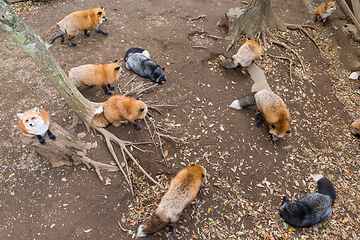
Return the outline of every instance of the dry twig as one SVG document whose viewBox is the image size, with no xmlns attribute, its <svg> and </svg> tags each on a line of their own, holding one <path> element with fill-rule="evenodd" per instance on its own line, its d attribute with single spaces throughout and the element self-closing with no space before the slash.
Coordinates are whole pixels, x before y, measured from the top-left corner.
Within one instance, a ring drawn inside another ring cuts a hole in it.
<svg viewBox="0 0 360 240">
<path fill-rule="evenodd" d="M 267 55 L 273 58 L 282 59 L 288 60 L 289 62 L 289 69 L 290 81 L 292 82 L 291 66 L 293 63 L 291 58 L 280 56 L 275 56 L 269 53 L 267 53 Z"/>
<path fill-rule="evenodd" d="M 207 15 L 200 15 L 200 16 L 193 18 L 189 19 L 189 21 L 192 21 L 197 20 L 203 18 L 207 17 L 205 16 Z"/>
</svg>

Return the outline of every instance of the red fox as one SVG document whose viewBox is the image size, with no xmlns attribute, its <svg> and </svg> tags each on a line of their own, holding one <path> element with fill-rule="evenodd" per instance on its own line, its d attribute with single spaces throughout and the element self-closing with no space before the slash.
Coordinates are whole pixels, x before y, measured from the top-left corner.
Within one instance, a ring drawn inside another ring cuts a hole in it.
<svg viewBox="0 0 360 240">
<path fill-rule="evenodd" d="M 96 65 L 90 64 L 84 65 L 71 69 L 69 73 L 69 77 L 77 88 L 83 85 L 88 85 L 92 86 L 93 85 L 102 86 L 104 92 L 109 96 L 113 94 L 107 90 L 115 90 L 110 84 L 117 80 L 119 76 L 124 74 L 124 72 L 116 60 L 115 59 L 114 63 L 107 64 L 101 65 L 102 64 Z"/>
<path fill-rule="evenodd" d="M 33 109 L 31 109 L 22 113 L 18 113 L 17 115 L 19 118 L 18 123 L 21 134 L 22 133 L 26 136 L 32 138 L 37 137 L 39 140 L 40 144 L 44 145 L 45 144 L 45 140 L 43 137 L 45 136 L 46 132 L 50 138 L 50 139 L 54 140 L 57 138 L 49 131 L 50 118 L 49 114 L 44 110 L 36 107 Z"/>
<path fill-rule="evenodd" d="M 95 8 L 87 10 L 79 11 L 74 12 L 68 15 L 62 20 L 56 24 L 46 31 L 44 41 L 48 49 L 52 44 L 58 37 L 62 37 L 62 42 L 64 42 L 64 35 L 67 34 L 69 43 L 74 47 L 77 45 L 71 41 L 80 31 L 84 31 L 85 36 L 89 37 L 90 35 L 87 30 L 94 30 L 98 33 L 100 33 L 106 36 L 109 34 L 103 31 L 98 28 L 101 23 L 108 20 L 105 15 L 104 8 L 101 8 Z"/>
<path fill-rule="evenodd" d="M 116 95 L 111 97 L 105 102 L 104 106 L 102 106 L 96 110 L 92 122 L 95 126 L 100 127 L 105 127 L 112 123 L 116 127 L 120 126 L 122 123 L 126 123 L 130 121 L 135 127 L 138 131 L 142 129 L 135 123 L 135 119 L 143 119 L 148 111 L 147 107 L 145 103 L 137 99 L 120 95 Z"/>
<path fill-rule="evenodd" d="M 351 132 L 355 137 L 360 139 L 360 118 L 356 120 L 351 124 L 350 129 Z"/>
<path fill-rule="evenodd" d="M 290 116 L 288 108 L 284 102 L 279 96 L 272 92 L 265 89 L 260 91 L 251 93 L 237 100 L 234 100 L 230 106 L 231 107 L 239 110 L 247 107 L 256 105 L 258 109 L 256 116 L 257 123 L 256 125 L 258 128 L 260 124 L 266 120 L 270 126 L 270 130 L 269 132 L 272 136 L 272 140 L 275 141 L 279 139 L 284 137 L 289 131 L 289 124 Z M 263 117 L 259 117 L 262 112 Z"/>
<path fill-rule="evenodd" d="M 230 58 L 225 58 L 224 56 L 220 55 L 219 57 L 220 61 L 220 65 L 226 68 L 236 68 L 240 66 L 242 67 L 242 68 L 241 72 L 244 74 L 249 75 L 248 71 L 246 69 L 253 61 L 259 58 L 262 54 L 262 48 L 257 42 L 248 39 L 239 49 L 237 53 Z"/>
<path fill-rule="evenodd" d="M 156 211 L 153 215 L 150 220 L 147 221 L 138 228 L 137 237 L 143 237 L 149 234 L 154 233 L 164 228 L 170 223 L 176 223 L 178 220 L 182 211 L 195 199 L 200 189 L 201 184 L 205 181 L 206 177 L 206 170 L 204 167 L 197 165 L 193 165 L 183 169 L 171 180 L 170 185 L 168 190 L 163 197 Z"/>
<path fill-rule="evenodd" d="M 314 23 L 315 22 L 319 20 L 322 21 L 323 25 L 324 26 L 325 26 L 325 22 L 328 17 L 336 10 L 336 7 L 334 2 L 329 2 L 327 3 L 323 3 L 316 8 L 315 11 L 315 19 Z"/>
</svg>

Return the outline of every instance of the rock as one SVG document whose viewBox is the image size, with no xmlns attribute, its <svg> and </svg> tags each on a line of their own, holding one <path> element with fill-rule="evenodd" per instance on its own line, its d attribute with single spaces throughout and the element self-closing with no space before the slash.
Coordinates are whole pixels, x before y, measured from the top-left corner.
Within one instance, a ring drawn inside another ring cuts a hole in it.
<svg viewBox="0 0 360 240">
<path fill-rule="evenodd" d="M 360 35 L 358 30 L 356 26 L 352 24 L 345 24 L 342 29 L 342 31 L 350 35 L 350 37 L 354 39 L 355 40 L 360 42 Z"/>
<path fill-rule="evenodd" d="M 351 79 L 355 79 L 353 80 L 359 79 L 360 71 L 356 71 L 358 72 L 352 72 L 348 78 Z"/>
</svg>

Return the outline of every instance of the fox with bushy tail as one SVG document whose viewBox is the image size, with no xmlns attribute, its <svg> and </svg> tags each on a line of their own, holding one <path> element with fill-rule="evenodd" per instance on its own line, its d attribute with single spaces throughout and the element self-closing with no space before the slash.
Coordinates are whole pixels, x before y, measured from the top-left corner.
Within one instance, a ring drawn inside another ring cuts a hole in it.
<svg viewBox="0 0 360 240">
<path fill-rule="evenodd" d="M 318 192 L 308 194 L 296 201 L 290 201 L 285 195 L 283 198 L 282 205 L 280 208 L 280 216 L 289 224 L 295 227 L 309 227 L 319 223 L 326 220 L 330 218 L 332 214 L 332 206 L 336 198 L 336 192 L 334 187 L 330 180 L 323 176 L 318 174 L 310 174 L 315 181 L 317 182 L 318 186 Z"/>
<path fill-rule="evenodd" d="M 98 33 L 105 35 L 109 34 L 103 31 L 98 28 L 101 23 L 108 20 L 105 15 L 104 8 L 95 8 L 87 10 L 79 11 L 74 12 L 66 16 L 66 17 L 46 31 L 44 38 L 45 44 L 48 49 L 52 44 L 58 37 L 62 37 L 62 42 L 64 42 L 64 35 L 68 34 L 68 40 L 71 46 L 75 47 L 77 45 L 71 41 L 80 31 L 84 31 L 85 36 L 89 37 L 90 35 L 87 30 L 94 30 Z"/>
<path fill-rule="evenodd" d="M 237 100 L 234 100 L 229 107 L 231 107 L 239 110 L 252 106 L 256 105 L 258 109 L 256 116 L 257 121 L 256 125 L 258 128 L 260 124 L 266 120 L 269 124 L 270 128 L 269 132 L 272 136 L 272 140 L 275 141 L 280 138 L 284 138 L 287 133 L 289 133 L 289 126 L 290 114 L 288 109 L 286 105 L 282 99 L 277 95 L 271 91 L 264 89 L 257 92 L 253 92 Z"/>
<path fill-rule="evenodd" d="M 156 211 L 153 215 L 150 220 L 147 221 L 138 228 L 137 237 L 143 237 L 149 234 L 157 232 L 167 226 L 168 224 L 177 222 L 179 218 L 181 213 L 196 197 L 200 189 L 201 184 L 205 181 L 206 175 L 206 170 L 204 167 L 197 165 L 193 165 L 183 169 L 171 180 L 170 185 L 168 190 L 163 197 Z"/>
</svg>

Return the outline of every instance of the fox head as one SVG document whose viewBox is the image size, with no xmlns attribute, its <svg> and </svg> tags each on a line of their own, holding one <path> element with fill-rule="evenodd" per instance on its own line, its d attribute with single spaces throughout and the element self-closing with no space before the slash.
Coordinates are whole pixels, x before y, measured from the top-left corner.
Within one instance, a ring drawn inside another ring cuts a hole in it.
<svg viewBox="0 0 360 240">
<path fill-rule="evenodd" d="M 18 113 L 17 115 L 22 121 L 24 125 L 27 129 L 33 128 L 41 124 L 42 125 L 44 125 L 44 122 L 41 116 L 40 117 L 40 112 L 39 108 L 35 107 L 36 108 L 27 111 L 23 113 Z"/>
<path fill-rule="evenodd" d="M 284 138 L 286 134 L 288 134 L 290 133 L 289 128 L 289 123 L 287 120 L 283 120 L 285 121 L 278 122 L 271 124 L 270 123 L 270 128 L 269 133 L 270 133 L 272 137 L 272 141 L 275 141 L 279 139 L 280 138 Z"/>
<path fill-rule="evenodd" d="M 124 74 L 125 73 L 124 71 L 119 64 L 117 60 L 114 61 L 114 62 L 110 64 L 110 68 L 115 78 L 118 79 L 118 77 Z"/>
<path fill-rule="evenodd" d="M 326 13 L 327 12 L 331 13 L 334 12 L 336 9 L 335 2 L 329 2 L 325 4 Z"/>
<path fill-rule="evenodd" d="M 153 72 L 151 77 L 151 81 L 152 80 L 154 81 L 160 85 L 162 85 L 161 81 L 166 81 L 165 76 L 164 77 L 165 73 L 164 72 L 165 68 L 162 68 L 158 66 Z"/>
<path fill-rule="evenodd" d="M 147 113 L 148 109 L 146 104 L 140 100 L 136 100 L 136 108 L 138 115 L 138 119 L 144 119 Z"/>
<path fill-rule="evenodd" d="M 104 11 L 104 7 L 100 7 L 102 8 L 98 8 L 97 11 L 97 15 L 99 19 L 99 23 L 101 24 L 103 22 L 108 20 L 108 17 L 107 19 Z"/>
</svg>

